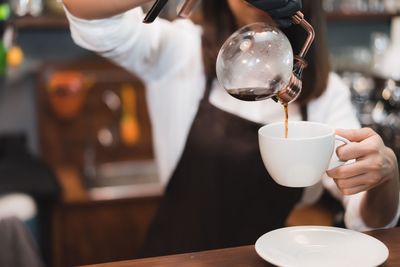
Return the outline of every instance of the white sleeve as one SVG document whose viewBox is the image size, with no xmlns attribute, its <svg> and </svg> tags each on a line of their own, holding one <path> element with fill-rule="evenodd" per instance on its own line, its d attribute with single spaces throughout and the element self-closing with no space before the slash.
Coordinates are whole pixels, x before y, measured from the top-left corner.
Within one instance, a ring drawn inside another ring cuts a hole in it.
<svg viewBox="0 0 400 267">
<path fill-rule="evenodd" d="M 323 179 L 323 184 L 326 189 L 335 197 L 342 202 L 345 208 L 344 222 L 347 228 L 359 231 L 364 231 L 375 230 L 372 228 L 368 227 L 362 218 L 360 211 L 362 200 L 366 193 L 367 192 L 362 192 L 354 195 L 348 196 L 343 196 L 337 187 L 335 183 L 331 177 L 325 176 Z M 395 227 L 399 220 L 400 216 L 400 202 L 398 206 L 397 212 L 392 221 L 382 228 L 388 228 Z"/>
<path fill-rule="evenodd" d="M 0 220 L 10 217 L 16 217 L 24 221 L 30 220 L 36 216 L 37 212 L 36 205 L 32 197 L 28 195 L 20 193 L 14 193 L 12 194 L 0 195 Z"/>
<path fill-rule="evenodd" d="M 334 128 L 360 128 L 360 124 L 356 116 L 355 110 L 351 102 L 351 97 L 349 88 L 348 88 L 337 74 L 331 73 L 329 77 L 326 91 L 318 98 L 310 103 L 308 107 L 309 120 L 327 124 Z"/>
<path fill-rule="evenodd" d="M 157 18 L 152 24 L 142 24 L 143 12 L 141 8 L 136 8 L 119 15 L 107 19 L 91 20 L 86 20 L 75 17 L 66 10 L 69 21 L 73 39 L 78 45 L 96 52 L 120 65 L 138 76 L 145 82 L 146 90 L 146 99 L 152 125 L 153 145 L 161 182 L 166 184 L 180 158 L 186 143 L 187 137 L 205 88 L 205 79 L 201 45 L 201 28 L 189 20 L 178 19 L 173 22 Z"/>
<path fill-rule="evenodd" d="M 116 16 L 104 19 L 88 20 L 78 18 L 74 16 L 65 8 L 73 40 L 80 46 L 89 50 L 96 52 L 122 66 L 128 70 L 136 74 L 145 81 L 157 82 L 172 73 L 182 69 L 183 65 L 187 66 L 183 59 L 189 57 L 192 51 L 190 49 L 192 43 L 198 42 L 198 38 L 201 34 L 201 28 L 195 25 L 189 20 L 179 19 L 173 22 L 162 19 L 156 19 L 152 24 L 145 24 L 141 22 L 144 16 L 142 9 L 139 7 Z"/>
<path fill-rule="evenodd" d="M 360 231 L 369 231 L 375 229 L 368 227 L 362 219 L 360 212 L 361 203 L 364 196 L 366 192 L 362 192 L 352 196 L 346 196 L 343 200 L 346 206 L 348 211 L 346 212 L 344 220 L 347 228 L 352 229 Z M 388 228 L 395 227 L 400 217 L 400 203 L 399 203 L 396 214 L 390 223 L 383 227 L 383 229 Z"/>
</svg>

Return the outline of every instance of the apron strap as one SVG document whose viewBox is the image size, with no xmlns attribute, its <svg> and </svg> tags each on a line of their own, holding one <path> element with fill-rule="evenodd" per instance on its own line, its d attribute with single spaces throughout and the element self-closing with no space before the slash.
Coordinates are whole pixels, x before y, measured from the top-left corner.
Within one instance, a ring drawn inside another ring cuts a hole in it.
<svg viewBox="0 0 400 267">
<path fill-rule="evenodd" d="M 211 93 L 213 81 L 214 81 L 214 78 L 209 78 L 209 76 L 206 80 L 206 85 L 203 97 L 203 101 L 208 101 L 209 98 Z"/>
<path fill-rule="evenodd" d="M 307 105 L 305 104 L 306 105 L 301 105 L 300 108 L 301 116 L 303 121 L 307 121 L 308 120 L 308 116 Z"/>
</svg>

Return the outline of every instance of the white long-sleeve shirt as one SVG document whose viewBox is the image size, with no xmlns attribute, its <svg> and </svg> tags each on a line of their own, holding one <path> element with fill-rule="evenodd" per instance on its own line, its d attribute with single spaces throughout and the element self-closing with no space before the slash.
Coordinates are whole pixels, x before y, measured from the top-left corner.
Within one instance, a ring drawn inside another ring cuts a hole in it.
<svg viewBox="0 0 400 267">
<path fill-rule="evenodd" d="M 73 16 L 66 10 L 67 16 L 70 22 L 72 37 L 77 44 L 85 48 L 96 52 L 122 66 L 142 79 L 146 86 L 146 96 L 153 132 L 154 149 L 161 181 L 167 183 L 182 154 L 190 128 L 198 109 L 199 103 L 204 93 L 206 80 L 202 58 L 201 41 L 202 28 L 187 20 L 177 20 L 173 22 L 157 18 L 153 24 L 142 24 L 143 13 L 141 8 L 136 8 L 120 15 L 105 19 L 95 20 L 84 20 Z M 336 74 L 330 73 L 328 85 L 323 95 L 308 104 L 308 120 L 328 124 L 335 128 L 359 128 L 360 125 L 356 117 L 351 103 L 349 90 Z M 218 82 L 214 81 L 209 100 L 214 106 L 243 118 L 262 124 L 283 120 L 283 112 L 282 107 L 271 100 L 252 102 L 246 102 L 238 100 L 228 95 Z M 361 231 L 370 230 L 363 221 L 360 214 L 361 201 L 365 192 L 350 196 L 343 196 L 340 192 L 331 178 L 324 176 L 321 183 L 305 189 L 301 204 L 312 204 L 318 200 L 324 188 L 328 190 L 334 196 L 343 202 L 345 209 L 345 223 L 348 228 Z M 301 116 L 299 106 L 291 103 L 289 113 L 290 120 L 301 120 Z M 400 204 L 397 215 L 387 227 L 391 227 L 395 225 L 400 215 Z"/>
</svg>

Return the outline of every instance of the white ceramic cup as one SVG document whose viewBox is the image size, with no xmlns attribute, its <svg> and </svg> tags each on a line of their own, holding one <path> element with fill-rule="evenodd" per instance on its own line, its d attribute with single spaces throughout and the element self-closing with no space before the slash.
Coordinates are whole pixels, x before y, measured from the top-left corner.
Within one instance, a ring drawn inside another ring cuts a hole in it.
<svg viewBox="0 0 400 267">
<path fill-rule="evenodd" d="M 271 123 L 260 128 L 258 132 L 260 152 L 265 166 L 271 176 L 278 184 L 289 187 L 306 187 L 316 184 L 322 177 L 326 170 L 332 169 L 346 163 L 333 157 L 335 149 L 335 141 L 339 141 L 343 144 L 349 143 L 348 139 L 335 135 L 334 129 L 327 125 L 319 123 L 303 121 L 290 121 L 288 127 L 288 138 L 284 138 L 284 123 Z"/>
</svg>

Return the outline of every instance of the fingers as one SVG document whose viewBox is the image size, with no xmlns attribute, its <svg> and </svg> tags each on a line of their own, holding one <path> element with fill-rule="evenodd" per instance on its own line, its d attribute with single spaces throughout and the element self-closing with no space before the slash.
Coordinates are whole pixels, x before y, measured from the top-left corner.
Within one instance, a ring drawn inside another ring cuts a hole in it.
<svg viewBox="0 0 400 267">
<path fill-rule="evenodd" d="M 285 19 L 277 19 L 275 20 L 281 28 L 287 28 L 291 26 L 292 24 L 292 20 L 291 18 L 287 18 Z"/>
<path fill-rule="evenodd" d="M 302 6 L 301 0 L 248 0 L 247 2 L 256 7 L 264 11 L 269 13 L 278 23 L 282 27 L 287 27 L 291 26 L 292 22 L 291 18 L 297 11 L 301 10 Z"/>
<path fill-rule="evenodd" d="M 364 191 L 368 191 L 370 188 L 369 186 L 365 185 L 361 185 L 357 186 L 349 188 L 341 189 L 342 194 L 345 195 L 353 195 Z"/>
<path fill-rule="evenodd" d="M 365 174 L 358 175 L 350 178 L 344 179 L 334 179 L 335 182 L 340 191 L 345 195 L 350 195 L 369 190 L 370 188 L 374 187 L 378 184 L 380 184 L 380 176 L 370 173 L 363 173 Z"/>
<path fill-rule="evenodd" d="M 393 160 L 392 151 L 385 146 L 380 136 L 375 133 L 372 129 L 366 128 L 354 130 L 347 130 L 341 129 L 336 131 L 337 134 L 348 139 L 353 142 L 337 148 L 337 153 L 339 158 L 344 161 L 356 159 L 355 163 L 344 165 L 331 170 L 327 171 L 328 176 L 332 177 L 340 190 L 345 195 L 349 195 L 354 194 L 371 189 L 380 185 L 384 182 L 394 177 L 393 173 L 397 170 L 396 160 Z"/>
<path fill-rule="evenodd" d="M 346 161 L 354 159 L 358 159 L 372 153 L 374 148 L 372 148 L 361 143 L 348 143 L 350 144 L 343 145 L 337 148 L 336 153 L 339 159 L 343 161 Z"/>
<path fill-rule="evenodd" d="M 351 143 L 344 145 L 339 147 L 336 152 L 339 158 L 343 161 L 354 159 L 358 159 L 369 155 L 376 154 L 384 148 L 384 144 L 380 136 L 370 128 L 365 128 L 361 129 L 354 129 L 350 130 L 340 129 L 336 130 L 336 133 L 341 136 L 348 139 Z"/>
<path fill-rule="evenodd" d="M 369 171 L 369 161 L 367 160 L 362 160 L 354 163 L 343 165 L 339 167 L 327 171 L 327 175 L 332 178 L 339 179 L 345 179 L 363 174 Z"/>
<path fill-rule="evenodd" d="M 283 7 L 279 8 L 273 9 L 267 12 L 272 16 L 272 17 L 280 19 L 281 18 L 289 18 L 302 8 L 301 1 L 297 1 L 291 0 L 288 4 Z"/>
<path fill-rule="evenodd" d="M 336 134 L 345 138 L 352 142 L 360 142 L 376 134 L 377 133 L 370 128 L 363 128 L 361 129 L 338 129 L 336 130 Z"/>
<path fill-rule="evenodd" d="M 377 155 L 373 155 L 362 159 L 350 164 L 346 164 L 336 168 L 327 171 L 327 175 L 332 178 L 337 179 L 345 179 L 368 173 L 374 177 L 379 177 L 387 175 L 387 170 L 391 168 L 390 164 L 381 157 Z M 368 181 L 371 182 L 377 182 L 375 181 Z"/>
<path fill-rule="evenodd" d="M 289 1 L 290 0 L 249 0 L 247 1 L 256 7 L 261 9 L 265 11 L 268 11 L 272 9 L 281 8 L 287 5 Z"/>
<path fill-rule="evenodd" d="M 383 168 L 379 157 L 369 157 L 351 164 L 341 166 L 331 170 L 327 171 L 327 175 L 334 179 L 335 183 L 343 194 L 349 195 L 368 190 L 379 185 L 388 179 L 388 174 L 382 171 Z"/>
</svg>

